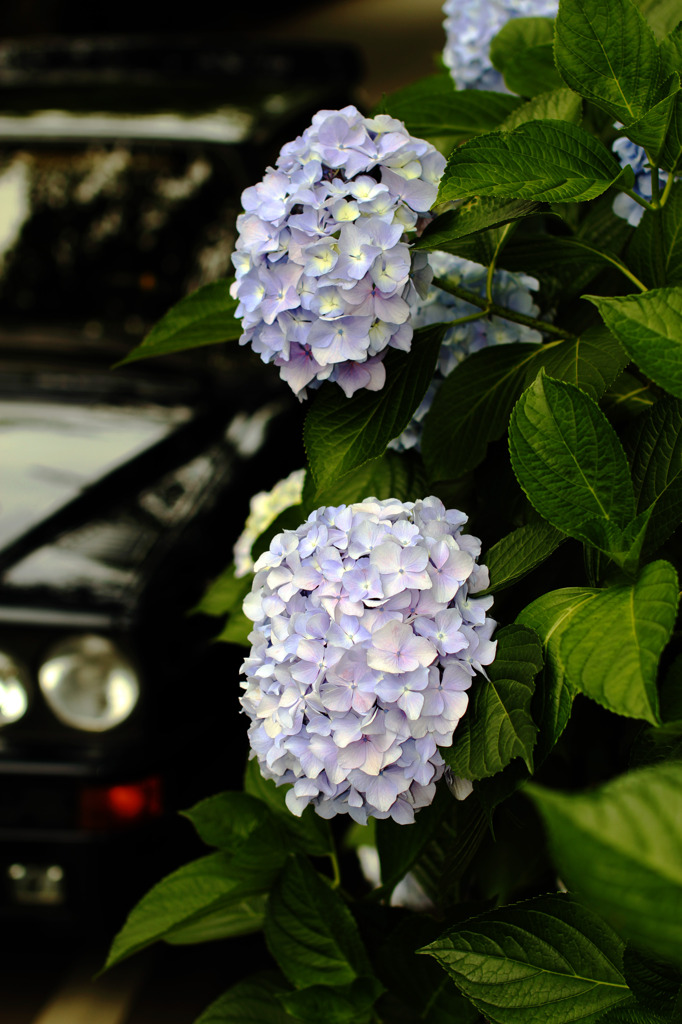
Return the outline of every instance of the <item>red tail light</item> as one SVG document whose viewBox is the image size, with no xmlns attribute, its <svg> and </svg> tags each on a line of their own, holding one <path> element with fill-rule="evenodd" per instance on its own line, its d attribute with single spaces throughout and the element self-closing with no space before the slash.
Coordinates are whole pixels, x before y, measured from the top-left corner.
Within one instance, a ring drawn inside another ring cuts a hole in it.
<svg viewBox="0 0 682 1024">
<path fill-rule="evenodd" d="M 159 777 L 154 776 L 133 784 L 105 786 L 86 786 L 80 792 L 79 827 L 88 830 L 107 830 L 136 824 L 144 820 L 161 816 L 163 812 L 161 781 Z"/>
</svg>

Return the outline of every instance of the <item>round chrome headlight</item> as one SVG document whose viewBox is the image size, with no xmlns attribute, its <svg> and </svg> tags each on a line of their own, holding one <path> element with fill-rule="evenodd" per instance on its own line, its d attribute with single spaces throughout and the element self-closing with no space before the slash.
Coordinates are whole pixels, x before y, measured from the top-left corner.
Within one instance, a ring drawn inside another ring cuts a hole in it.
<svg viewBox="0 0 682 1024">
<path fill-rule="evenodd" d="M 92 634 L 74 637 L 57 645 L 50 650 L 38 673 L 39 686 L 48 705 L 57 718 L 68 726 L 91 732 L 102 732 L 113 728 L 126 720 L 139 700 L 139 685 L 136 673 L 130 662 L 109 639 Z"/>
<path fill-rule="evenodd" d="M 0 651 L 0 727 L 14 723 L 21 719 L 27 710 L 29 701 L 28 692 L 28 677 L 26 672 L 13 657 L 4 652 Z"/>
</svg>

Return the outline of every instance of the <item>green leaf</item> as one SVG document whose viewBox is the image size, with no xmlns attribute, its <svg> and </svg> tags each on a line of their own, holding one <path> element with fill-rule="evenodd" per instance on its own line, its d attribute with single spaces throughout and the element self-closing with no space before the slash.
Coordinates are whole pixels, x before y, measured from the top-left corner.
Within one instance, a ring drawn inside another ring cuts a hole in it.
<svg viewBox="0 0 682 1024">
<path fill-rule="evenodd" d="M 183 866 L 157 883 L 132 910 L 122 928 L 114 938 L 106 965 L 111 966 L 154 942 L 194 925 L 217 912 L 237 907 L 248 897 L 265 892 L 280 869 L 286 854 L 278 837 L 270 830 L 261 827 L 240 847 L 237 858 L 221 852 L 208 855 Z"/>
<path fill-rule="evenodd" d="M 627 259 L 634 273 L 649 287 L 682 285 L 682 183 L 675 183 L 672 188 L 666 204 L 662 210 L 656 211 L 645 210 L 641 221 L 633 235 L 627 251 Z"/>
<path fill-rule="evenodd" d="M 504 537 L 489 549 L 483 559 L 490 572 L 490 585 L 487 592 L 496 593 L 508 587 L 542 564 L 559 546 L 566 539 L 562 533 L 545 521 L 539 520 L 520 527 Z"/>
<path fill-rule="evenodd" d="M 321 984 L 331 986 L 349 985 L 358 977 L 372 974 L 357 926 L 350 912 L 339 895 L 313 868 L 307 858 L 296 856 L 291 858 L 271 892 L 265 927 L 265 935 L 269 949 L 286 977 L 298 988 Z"/>
<path fill-rule="evenodd" d="M 631 177 L 631 168 L 620 168 L 613 156 L 592 134 L 569 122 L 557 120 L 534 120 L 520 125 L 512 131 L 498 132 L 472 139 L 453 151 L 444 172 L 439 189 L 438 203 L 480 195 L 560 202 L 593 199 L 620 180 Z"/>
<path fill-rule="evenodd" d="M 569 87 L 591 101 L 625 124 L 635 121 L 648 111 L 660 98 L 660 58 L 656 41 L 652 31 L 632 0 L 608 0 L 595 4 L 589 0 L 560 0 L 555 33 L 555 57 L 559 73 Z"/>
<path fill-rule="evenodd" d="M 596 306 L 606 324 L 643 372 L 655 382 L 678 398 L 682 398 L 682 287 L 667 287 L 652 290 L 642 294 L 614 297 L 583 296 Z"/>
<path fill-rule="evenodd" d="M 270 818 L 268 810 L 261 801 L 241 791 L 235 792 L 227 791 L 204 799 L 189 809 L 180 813 L 192 822 L 199 836 L 204 843 L 230 853 L 235 852 L 255 829 Z"/>
<path fill-rule="evenodd" d="M 540 362 L 548 376 L 574 385 L 592 397 L 596 402 L 617 378 L 629 361 L 626 353 L 611 333 L 600 325 L 596 325 L 587 329 L 577 338 L 559 342 L 550 342 L 544 346 Z"/>
<path fill-rule="evenodd" d="M 512 413 L 509 435 L 512 466 L 519 482 L 535 509 L 554 526 L 571 536 L 583 538 L 587 521 L 594 519 L 604 521 L 621 530 L 635 515 L 634 495 L 626 457 L 617 435 L 593 399 L 573 385 L 539 374 L 535 381 L 520 398 Z"/>
<path fill-rule="evenodd" d="M 666 1020 L 652 1010 L 646 1009 L 633 1000 L 619 1005 L 609 1010 L 599 1018 L 597 1024 L 670 1024 Z"/>
<path fill-rule="evenodd" d="M 207 1008 L 195 1022 L 195 1024 L 292 1024 L 292 1017 L 286 1013 L 277 996 L 288 992 L 289 988 L 285 981 L 273 973 L 258 973 L 238 983 L 222 995 Z"/>
<path fill-rule="evenodd" d="M 618 378 L 608 389 L 605 393 L 602 404 L 611 419 L 615 422 L 640 416 L 654 405 L 657 397 L 654 386 L 648 382 L 644 382 L 632 373 L 625 371 Z"/>
<path fill-rule="evenodd" d="M 163 941 L 172 945 L 188 945 L 220 940 L 253 933 L 263 928 L 268 897 L 267 893 L 258 893 L 207 914 L 183 927 L 176 928 L 171 932 L 163 936 Z"/>
<path fill-rule="evenodd" d="M 678 400 L 666 396 L 654 405 L 649 412 L 638 419 L 636 440 L 631 453 L 632 476 L 638 512 L 652 508 L 646 535 L 644 551 L 652 553 L 669 537 L 682 521 L 682 406 Z"/>
<path fill-rule="evenodd" d="M 440 388 L 425 419 L 422 440 L 422 454 L 431 479 L 455 478 L 472 469 L 484 459 L 488 444 L 505 434 L 513 406 L 524 386 L 534 380 L 540 367 L 547 366 L 555 377 L 565 377 L 597 398 L 617 378 L 627 358 L 618 344 L 606 330 L 590 328 L 581 337 L 539 345 L 519 343 L 486 348 L 474 353 L 456 367 Z"/>
<path fill-rule="evenodd" d="M 231 280 L 218 280 L 202 287 L 182 299 L 163 316 L 140 344 L 135 348 L 117 365 L 121 365 L 147 358 L 237 339 L 242 335 L 241 321 L 234 316 L 238 301 L 230 297 Z"/>
<path fill-rule="evenodd" d="M 393 498 L 403 501 L 413 501 L 423 497 L 427 492 L 427 482 L 422 462 L 415 452 L 399 452 L 390 450 L 381 457 L 370 461 L 331 485 L 325 490 L 318 492 L 312 487 L 309 495 L 304 495 L 304 508 L 307 514 L 320 506 L 329 505 L 349 504 L 360 502 L 370 495 L 380 499 Z"/>
<path fill-rule="evenodd" d="M 539 94 L 512 112 L 505 120 L 501 126 L 503 130 L 511 130 L 523 123 L 533 120 L 563 120 L 578 124 L 582 115 L 582 104 L 579 95 L 566 88 L 558 88 L 553 90 Z M 520 19 L 516 19 L 506 23 L 510 26 Z"/>
<path fill-rule="evenodd" d="M 487 1019 L 502 1024 L 561 1024 L 595 1022 L 600 1013 L 630 997 L 621 971 L 622 943 L 604 922 L 566 895 L 542 896 L 486 913 L 452 929 L 421 950 L 434 956 L 462 991 Z"/>
<path fill-rule="evenodd" d="M 381 111 L 404 122 L 409 133 L 418 138 L 446 137 L 456 143 L 496 128 L 521 101 L 516 97 L 496 92 L 473 90 L 455 90 L 451 75 L 440 74 L 420 80 L 384 97 L 380 105 Z"/>
<path fill-rule="evenodd" d="M 626 981 L 640 1003 L 665 1016 L 670 1015 L 674 1008 L 676 999 L 682 988 L 682 972 L 670 963 L 663 962 L 650 956 L 628 943 L 624 952 L 623 962 Z"/>
<path fill-rule="evenodd" d="M 487 668 L 489 679 L 475 678 L 469 693 L 469 706 L 455 732 L 453 746 L 441 749 L 442 757 L 458 777 L 476 780 L 494 775 L 517 757 L 522 757 L 531 772 L 533 768 L 533 752 L 538 728 L 532 718 L 530 707 L 535 685 L 535 677 L 542 667 L 542 648 L 539 638 L 532 630 L 520 625 L 509 625 L 497 633 L 497 652 L 494 662 Z"/>
<path fill-rule="evenodd" d="M 518 616 L 518 621 L 535 629 L 547 646 L 547 661 L 551 665 L 560 693 L 565 680 L 572 691 L 579 690 L 616 714 L 642 719 L 657 725 L 659 721 L 656 676 L 659 658 L 671 635 L 675 620 L 678 600 L 677 575 L 670 563 L 659 561 L 643 567 L 635 583 L 612 586 L 605 589 L 571 588 L 550 592 L 537 599 Z"/>
<path fill-rule="evenodd" d="M 250 648 L 251 644 L 248 638 L 253 630 L 253 622 L 245 616 L 241 610 L 230 614 L 228 619 L 222 630 L 215 638 L 216 642 L 224 642 Z"/>
<path fill-rule="evenodd" d="M 529 785 L 527 791 L 545 822 L 555 863 L 565 883 L 576 890 L 580 898 L 634 943 L 678 966 L 682 965 L 682 762 L 657 764 L 622 776 L 587 794 L 565 794 Z"/>
<path fill-rule="evenodd" d="M 491 41 L 489 54 L 491 63 L 495 69 L 503 73 L 510 62 L 514 61 L 518 54 L 534 46 L 553 43 L 554 25 L 553 19 L 544 17 L 520 17 L 508 20 Z"/>
<path fill-rule="evenodd" d="M 678 25 L 681 19 L 679 4 L 679 0 L 638 0 L 638 6 L 657 38 L 662 39 Z"/>
<path fill-rule="evenodd" d="M 245 596 L 250 591 L 253 577 L 251 573 L 243 577 L 236 577 L 234 564 L 230 564 L 210 585 L 195 608 L 192 609 L 193 613 L 201 613 L 212 616 L 221 616 L 229 612 L 240 610 Z"/>
<path fill-rule="evenodd" d="M 415 331 L 410 353 L 390 353 L 385 360 L 387 379 L 380 392 L 363 391 L 348 399 L 338 387 L 326 387 L 318 396 L 307 416 L 304 429 L 304 441 L 312 474 L 320 491 L 329 487 L 339 478 L 382 454 L 390 440 L 398 436 L 407 425 L 414 411 L 420 403 L 432 378 L 445 329 L 441 324 Z"/>
<path fill-rule="evenodd" d="M 354 979 L 350 984 L 342 986 L 314 985 L 292 993 L 285 993 L 280 996 L 280 1001 L 291 1016 L 308 1024 L 346 1024 L 369 1024 L 373 1005 L 384 989 L 377 979 L 363 977 Z"/>
<path fill-rule="evenodd" d="M 486 197 L 475 197 L 464 202 L 455 209 L 443 213 L 428 225 L 414 247 L 421 250 L 451 252 L 452 243 L 462 238 L 519 220 L 531 215 L 540 209 L 540 204 L 525 200 L 508 199 L 502 200 Z"/>
<path fill-rule="evenodd" d="M 526 368 L 537 360 L 540 352 L 539 346 L 526 343 L 516 343 L 508 345 L 491 347 L 476 351 L 460 363 L 442 384 L 425 419 L 422 440 L 422 452 L 427 471 L 432 479 L 455 478 L 472 469 L 484 459 L 488 444 L 504 434 L 512 407 L 525 381 Z"/>
<path fill-rule="evenodd" d="M 286 792 L 290 786 L 276 786 L 273 780 L 263 778 L 256 759 L 252 758 L 247 763 L 244 781 L 245 792 L 263 802 L 286 830 L 296 849 L 313 856 L 328 856 L 334 849 L 334 843 L 331 833 L 329 822 L 315 813 L 312 807 L 307 807 L 301 816 L 297 817 L 290 812 L 286 804 Z"/>
<path fill-rule="evenodd" d="M 419 811 L 417 828 L 408 828 L 395 822 L 390 818 L 375 821 L 375 839 L 381 867 L 382 892 L 389 894 L 413 866 L 425 847 L 432 839 L 444 817 L 449 811 L 453 802 L 452 797 L 448 790 L 438 786 L 433 803 Z"/>
<path fill-rule="evenodd" d="M 555 67 L 553 48 L 551 42 L 530 47 L 519 53 L 507 63 L 504 73 L 505 84 L 511 91 L 527 97 L 534 97 L 542 93 L 559 88 L 564 84 Z"/>
<path fill-rule="evenodd" d="M 631 140 L 645 149 L 653 163 L 665 165 L 672 141 L 668 135 L 672 122 L 676 122 L 676 113 L 680 98 L 680 79 L 678 74 L 673 74 L 663 88 L 665 95 L 644 114 L 636 120 L 628 124 L 624 131 Z"/>
</svg>

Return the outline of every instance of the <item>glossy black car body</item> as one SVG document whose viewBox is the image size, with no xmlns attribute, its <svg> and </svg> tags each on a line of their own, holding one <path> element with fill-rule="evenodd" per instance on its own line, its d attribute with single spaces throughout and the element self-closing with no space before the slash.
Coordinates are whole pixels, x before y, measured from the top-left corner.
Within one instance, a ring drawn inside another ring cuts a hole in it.
<svg viewBox="0 0 682 1024">
<path fill-rule="evenodd" d="M 188 614 L 215 573 L 227 564 L 253 492 L 271 485 L 301 462 L 299 409 L 274 372 L 235 345 L 110 370 L 175 300 L 227 272 L 240 190 L 260 177 L 282 141 L 302 130 L 314 109 L 343 101 L 357 69 L 352 55 L 329 52 L 335 76 L 325 92 L 304 77 L 309 63 L 297 53 L 255 52 L 196 41 L 91 41 L 0 48 L 0 652 L 16 666 L 27 696 L 25 712 L 0 727 L 0 921 L 53 923 L 64 927 L 121 917 L 144 889 L 191 850 L 191 828 L 178 822 L 176 810 L 238 779 L 246 747 L 237 704 L 239 651 L 212 642 L 216 621 Z M 118 725 L 82 728 L 55 710 L 43 666 L 68 643 L 112 645 L 136 677 L 140 697 Z"/>
</svg>

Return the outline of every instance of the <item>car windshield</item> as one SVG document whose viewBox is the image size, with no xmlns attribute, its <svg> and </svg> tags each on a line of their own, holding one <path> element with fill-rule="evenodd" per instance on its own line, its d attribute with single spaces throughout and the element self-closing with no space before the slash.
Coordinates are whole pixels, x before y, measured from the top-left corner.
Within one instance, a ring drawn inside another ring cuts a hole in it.
<svg viewBox="0 0 682 1024">
<path fill-rule="evenodd" d="M 88 486 L 161 440 L 192 414 L 186 406 L 77 404 L 45 400 L 22 401 L 0 399 L 0 461 L 3 483 L 0 510 L 0 549 L 22 536 L 26 531 L 66 505 Z"/>
</svg>

